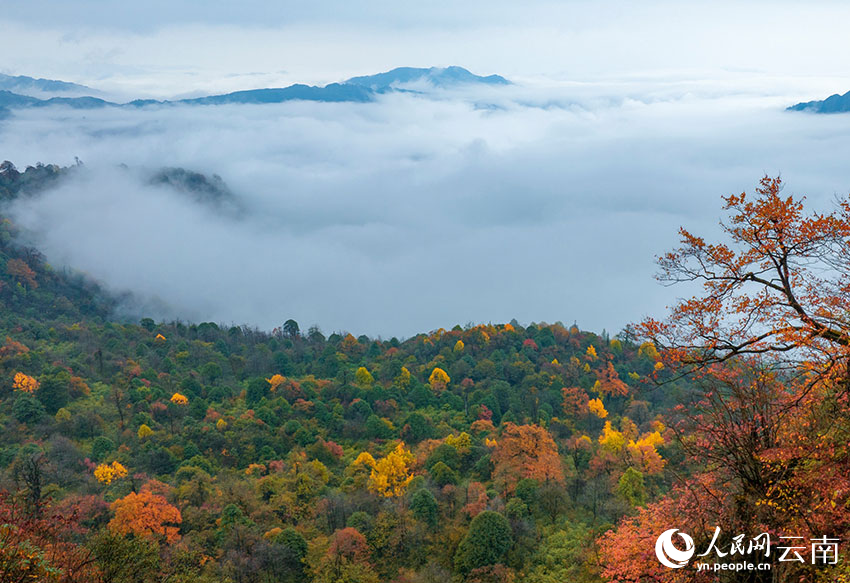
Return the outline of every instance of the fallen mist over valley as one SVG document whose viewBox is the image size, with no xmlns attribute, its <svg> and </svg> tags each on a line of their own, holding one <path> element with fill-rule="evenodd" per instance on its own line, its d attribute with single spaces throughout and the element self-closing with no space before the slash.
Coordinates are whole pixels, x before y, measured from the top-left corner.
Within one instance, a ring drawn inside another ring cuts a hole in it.
<svg viewBox="0 0 850 583">
<path fill-rule="evenodd" d="M 84 271 L 116 292 L 132 292 L 139 315 L 275 327 L 288 318 L 329 330 L 390 337 L 472 322 L 576 321 L 584 329 L 616 331 L 647 314 L 659 314 L 676 296 L 653 281 L 654 257 L 674 246 L 679 225 L 709 235 L 716 232 L 721 196 L 752 189 L 763 174 L 782 174 L 790 192 L 807 194 L 811 203 L 826 209 L 834 194 L 850 192 L 850 116 L 819 117 L 782 111 L 802 95 L 801 85 L 735 76 L 718 80 L 538 83 L 387 94 L 370 103 L 291 102 L 271 105 L 167 106 L 127 109 L 74 110 L 61 107 L 17 110 L 0 122 L 0 153 L 20 167 L 38 162 L 68 165 L 78 156 L 86 166 L 49 191 L 16 201 L 8 212 L 53 264 Z M 210 205 L 144 178 L 161 167 L 180 167 L 222 178 L 233 195 L 232 208 Z"/>
</svg>

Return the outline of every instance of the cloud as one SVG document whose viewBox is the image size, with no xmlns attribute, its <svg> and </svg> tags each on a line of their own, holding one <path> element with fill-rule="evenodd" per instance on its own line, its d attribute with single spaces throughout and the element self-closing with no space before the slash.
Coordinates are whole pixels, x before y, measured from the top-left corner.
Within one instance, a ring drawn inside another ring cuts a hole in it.
<svg viewBox="0 0 850 583">
<path fill-rule="evenodd" d="M 647 82 L 517 87 L 496 91 L 439 92 L 433 98 L 392 94 L 370 104 L 289 103 L 259 106 L 168 107 L 134 110 L 72 111 L 60 108 L 17 112 L 0 126 L 0 150 L 19 165 L 40 161 L 70 163 L 76 155 L 86 162 L 87 171 L 56 189 L 13 206 L 14 219 L 31 231 L 51 262 L 84 270 L 116 290 L 132 290 L 155 315 L 275 327 L 291 316 L 305 326 L 391 337 L 471 322 L 561 321 L 611 333 L 647 314 L 659 315 L 680 291 L 655 284 L 653 257 L 673 247 L 680 224 L 709 235 L 716 234 L 721 195 L 752 189 L 763 173 L 783 173 L 790 192 L 807 193 L 813 204 L 827 206 L 833 194 L 849 192 L 850 116 L 816 117 L 782 112 L 787 96 L 765 90 L 763 78 L 741 86 L 722 79 L 709 83 Z M 145 185 L 138 174 L 115 167 L 122 162 L 136 168 L 179 166 L 223 176 L 246 210 L 238 217 L 220 214 L 173 191 Z"/>
<path fill-rule="evenodd" d="M 120 9 L 108 9 L 104 0 L 5 0 L 0 32 L 1 72 L 72 80 L 126 97 L 169 97 L 298 83 L 323 84 L 401 66 L 462 65 L 479 74 L 497 73 L 510 77 L 547 76 L 554 79 L 581 81 L 636 75 L 665 75 L 724 70 L 810 78 L 809 99 L 844 91 L 850 67 L 845 56 L 846 26 L 850 13 L 847 3 L 821 0 L 807 3 L 804 10 L 793 0 L 759 0 L 745 3 L 720 0 L 709 2 L 598 0 L 508 2 L 471 0 L 463 2 L 392 3 L 385 0 L 308 2 L 251 0 L 235 5 L 224 0 L 207 0 L 200 10 L 197 2 L 154 0 L 142 3 L 121 3 Z"/>
</svg>

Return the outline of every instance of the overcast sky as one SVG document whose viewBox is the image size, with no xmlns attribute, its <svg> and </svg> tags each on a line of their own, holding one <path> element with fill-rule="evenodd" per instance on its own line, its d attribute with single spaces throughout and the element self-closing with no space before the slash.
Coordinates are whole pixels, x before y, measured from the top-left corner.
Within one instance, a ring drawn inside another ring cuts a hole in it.
<svg viewBox="0 0 850 583">
<path fill-rule="evenodd" d="M 399 2 L 246 2 L 235 12 L 232 2 L 59 2 L 6 0 L 0 30 L 1 72 L 78 81 L 116 95 L 169 97 L 302 82 L 319 84 L 400 66 L 462 65 L 480 74 L 500 73 L 517 82 L 513 87 L 437 91 L 426 97 L 389 95 L 369 104 L 290 103 L 261 106 L 218 106 L 89 111 L 57 109 L 21 110 L 0 124 L 0 154 L 21 166 L 39 161 L 69 164 L 78 155 L 89 170 L 60 188 L 10 210 L 54 263 L 84 270 L 117 291 L 132 290 L 150 315 L 274 327 L 291 316 L 305 326 L 390 337 L 472 322 L 577 321 L 584 329 L 613 332 L 647 315 L 659 316 L 680 292 L 654 283 L 654 257 L 673 247 L 680 224 L 711 236 L 717 232 L 721 196 L 752 189 L 764 173 L 784 175 L 789 192 L 808 194 L 810 203 L 825 210 L 835 195 L 850 193 L 850 117 L 785 113 L 787 104 L 850 90 L 845 28 L 850 12 L 842 3 L 754 2 L 742 8 L 738 3 L 490 2 L 433 2 L 406 9 Z M 140 170 L 175 165 L 223 176 L 246 210 L 240 219 L 222 215 L 170 191 L 146 186 Z"/>
<path fill-rule="evenodd" d="M 110 0 L 4 0 L 0 28 L 0 72 L 62 78 L 132 95 L 168 96 L 302 82 L 321 84 L 399 66 L 462 65 L 481 73 L 498 73 L 520 79 L 579 80 L 644 76 L 713 78 L 722 70 L 757 75 L 810 78 L 813 97 L 826 90 L 845 90 L 842 80 L 850 75 L 850 62 L 846 57 L 846 23 L 850 21 L 850 5 L 845 2 L 756 1 L 752 2 L 658 2 L 596 1 L 518 2 L 498 0 L 410 2 L 325 0 L 315 2 L 251 0 L 235 3 L 229 0 L 123 2 Z"/>
</svg>

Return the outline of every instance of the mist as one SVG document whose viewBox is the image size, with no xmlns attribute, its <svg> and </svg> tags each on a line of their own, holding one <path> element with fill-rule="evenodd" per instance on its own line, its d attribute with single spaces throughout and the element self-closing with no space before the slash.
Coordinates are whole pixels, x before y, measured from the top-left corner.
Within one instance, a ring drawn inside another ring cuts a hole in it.
<svg viewBox="0 0 850 583">
<path fill-rule="evenodd" d="M 132 291 L 138 316 L 254 325 L 269 330 L 289 318 L 333 332 L 404 337 L 428 330 L 473 322 L 577 322 L 582 329 L 613 332 L 647 315 L 659 316 L 684 290 L 660 287 L 653 279 L 655 257 L 676 245 L 679 225 L 708 236 L 717 236 L 722 195 L 751 191 L 764 174 L 782 174 L 788 193 L 806 193 L 811 204 L 826 209 L 835 195 L 850 192 L 850 116 L 816 116 L 783 112 L 804 90 L 804 81 L 738 76 L 702 80 L 563 83 L 527 82 L 512 88 L 389 95 L 368 104 L 290 102 L 276 105 L 192 106 L 77 111 L 61 108 L 21 110 L 0 123 L 0 153 L 17 164 L 85 162 L 85 170 L 51 191 L 17 201 L 8 211 L 53 264 L 84 271 L 115 292 Z M 222 177 L 238 199 L 240 214 L 225 213 L 167 188 L 147 185 L 141 170 L 175 165 Z"/>
</svg>

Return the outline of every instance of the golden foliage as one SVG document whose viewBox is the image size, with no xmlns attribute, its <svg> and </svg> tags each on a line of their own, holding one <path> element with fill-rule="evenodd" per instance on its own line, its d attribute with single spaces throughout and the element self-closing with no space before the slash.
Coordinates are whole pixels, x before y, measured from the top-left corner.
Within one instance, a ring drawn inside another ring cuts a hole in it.
<svg viewBox="0 0 850 583">
<path fill-rule="evenodd" d="M 401 388 L 406 388 L 410 385 L 411 379 L 411 373 L 406 367 L 402 366 L 399 375 L 395 379 L 395 384 Z"/>
<path fill-rule="evenodd" d="M 471 447 L 471 438 L 469 434 L 465 432 L 461 432 L 458 436 L 450 435 L 445 438 L 445 443 L 451 446 L 461 454 L 468 453 Z"/>
<path fill-rule="evenodd" d="M 598 440 L 603 449 L 613 453 L 619 453 L 626 446 L 626 440 L 622 432 L 614 430 L 610 421 L 606 421 L 603 431 Z"/>
<path fill-rule="evenodd" d="M 602 400 L 597 398 L 598 399 L 592 399 L 588 401 L 588 409 L 599 418 L 603 418 L 607 417 L 608 413 L 605 408 Z"/>
<path fill-rule="evenodd" d="M 638 353 L 639 356 L 644 356 L 653 360 L 657 360 L 659 358 L 659 354 L 655 346 L 652 342 L 644 342 L 639 346 Z"/>
<path fill-rule="evenodd" d="M 137 434 L 139 439 L 144 439 L 150 436 L 154 433 L 152 429 L 146 424 L 141 424 L 137 432 Z"/>
<path fill-rule="evenodd" d="M 365 367 L 361 366 L 357 370 L 355 374 L 355 380 L 359 386 L 366 388 L 371 387 L 374 381 L 374 379 L 371 373 Z"/>
<path fill-rule="evenodd" d="M 110 464 L 101 464 L 96 467 L 94 471 L 94 476 L 98 482 L 109 485 L 115 480 L 126 477 L 128 473 L 127 469 L 121 463 L 114 461 Z"/>
<path fill-rule="evenodd" d="M 390 454 L 374 463 L 368 484 L 369 490 L 387 498 L 402 496 L 413 478 L 411 467 L 414 462 L 414 456 L 405 447 L 402 441 Z"/>
<path fill-rule="evenodd" d="M 274 374 L 271 378 L 264 379 L 269 383 L 270 387 L 270 391 L 274 392 L 278 387 L 286 381 L 286 378 L 282 375 L 278 374 Z"/>
<path fill-rule="evenodd" d="M 435 367 L 429 377 L 429 384 L 433 390 L 444 390 L 450 381 L 450 376 L 441 368 Z"/>
<path fill-rule="evenodd" d="M 177 405 L 186 405 L 189 401 L 187 397 L 179 393 L 174 393 L 170 399 L 171 402 Z"/>
<path fill-rule="evenodd" d="M 628 445 L 628 451 L 634 462 L 644 473 L 651 474 L 657 474 L 661 472 L 666 462 L 658 452 L 656 448 L 664 444 L 664 440 L 659 431 L 644 434 L 638 441 L 631 440 Z"/>
<path fill-rule="evenodd" d="M 376 461 L 372 455 L 367 452 L 361 452 L 356 459 L 352 463 L 353 466 L 357 466 L 364 465 L 370 468 L 374 468 L 376 464 Z"/>
<path fill-rule="evenodd" d="M 17 372 L 14 376 L 13 384 L 13 388 L 28 393 L 33 393 L 38 389 L 39 385 L 38 381 L 34 378 L 21 372 Z"/>
</svg>

